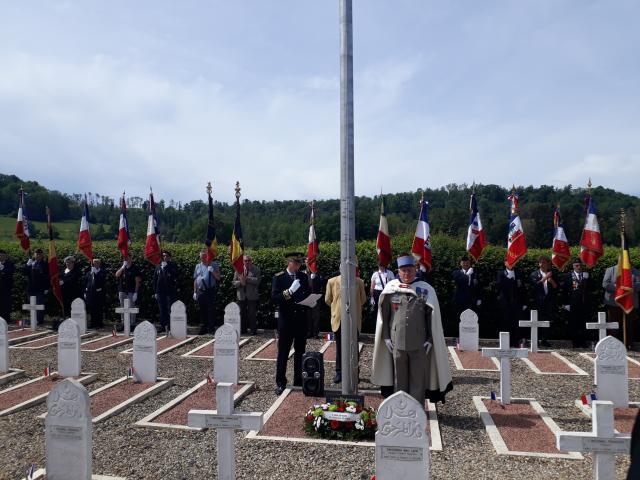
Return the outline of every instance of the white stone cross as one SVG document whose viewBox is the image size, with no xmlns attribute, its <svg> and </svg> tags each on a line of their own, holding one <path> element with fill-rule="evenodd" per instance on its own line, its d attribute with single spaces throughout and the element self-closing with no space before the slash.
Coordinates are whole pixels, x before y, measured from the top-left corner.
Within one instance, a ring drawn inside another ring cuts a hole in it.
<svg viewBox="0 0 640 480">
<path fill-rule="evenodd" d="M 614 329 L 614 330 L 619 328 L 619 322 L 606 322 L 606 312 L 598 312 L 598 322 L 592 322 L 586 323 L 586 329 L 598 329 L 599 337 L 599 341 L 604 339 L 607 335 L 607 329 Z"/>
<path fill-rule="evenodd" d="M 473 310 L 467 309 L 461 313 L 459 325 L 459 349 L 463 351 L 472 351 L 477 352 L 479 347 L 479 337 L 478 316 Z"/>
<path fill-rule="evenodd" d="M 482 356 L 499 358 L 500 362 L 500 399 L 502 404 L 506 405 L 510 404 L 511 396 L 511 370 L 510 359 L 519 357 L 523 358 L 528 356 L 528 349 L 520 348 L 510 348 L 510 336 L 509 332 L 500 332 L 499 336 L 500 340 L 500 344 L 499 348 L 482 348 Z"/>
<path fill-rule="evenodd" d="M 45 306 L 37 304 L 36 296 L 30 296 L 30 304 L 23 304 L 22 307 L 23 310 L 30 311 L 30 326 L 32 331 L 35 331 L 37 327 L 37 311 L 41 311 L 45 310 Z"/>
<path fill-rule="evenodd" d="M 6 321 L 0 316 L 0 375 L 7 373 L 9 370 L 9 361 L 8 338 L 8 327 Z"/>
<path fill-rule="evenodd" d="M 123 314 L 124 335 L 127 337 L 130 335 L 131 314 L 135 314 L 139 313 L 139 308 L 135 307 L 131 307 L 130 299 L 126 298 L 123 303 L 123 307 L 117 307 L 114 312 L 118 313 Z"/>
<path fill-rule="evenodd" d="M 614 406 L 612 402 L 596 400 L 592 404 L 593 411 L 592 418 L 592 432 L 556 432 L 556 445 L 559 450 L 568 451 L 588 452 L 593 454 L 594 459 L 593 468 L 595 480 L 615 480 L 616 476 L 615 467 L 615 454 L 629 455 L 631 437 L 627 435 L 616 434 L 614 430 Z"/>
<path fill-rule="evenodd" d="M 538 314 L 537 310 L 531 310 L 531 319 L 528 321 L 523 320 L 519 321 L 519 326 L 529 328 L 531 329 L 530 340 L 531 345 L 529 350 L 532 352 L 537 352 L 538 350 L 537 346 L 538 340 L 538 328 L 546 328 L 550 327 L 550 321 L 538 321 Z"/>
<path fill-rule="evenodd" d="M 87 317 L 85 303 L 83 299 L 78 297 L 72 301 L 71 306 L 71 314 L 70 318 L 74 320 L 78 325 L 80 331 L 80 335 L 85 335 L 87 331 Z"/>
</svg>

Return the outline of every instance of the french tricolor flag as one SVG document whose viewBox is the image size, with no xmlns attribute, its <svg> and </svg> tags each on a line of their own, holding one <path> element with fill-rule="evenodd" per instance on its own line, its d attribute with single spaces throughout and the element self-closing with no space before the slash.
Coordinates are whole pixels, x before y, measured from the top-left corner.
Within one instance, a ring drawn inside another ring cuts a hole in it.
<svg viewBox="0 0 640 480">
<path fill-rule="evenodd" d="M 128 371 L 127 372 L 127 378 L 133 378 L 135 373 L 135 371 L 134 367 L 129 367 Z"/>
<path fill-rule="evenodd" d="M 210 371 L 209 373 L 208 371 L 207 376 L 207 383 L 209 384 L 213 384 L 213 379 Z"/>
<path fill-rule="evenodd" d="M 26 472 L 26 476 L 27 480 L 33 480 L 33 477 L 36 471 L 36 464 L 34 463 L 32 463 Z"/>
<path fill-rule="evenodd" d="M 123 257 L 126 257 L 128 254 L 128 249 L 131 244 L 127 215 L 127 209 L 124 192 L 121 198 L 121 210 L 119 222 L 119 227 L 117 245 Z"/>
<path fill-rule="evenodd" d="M 421 206 L 419 220 L 416 229 L 416 231 L 411 250 L 413 255 L 419 262 L 422 270 L 431 271 L 432 257 L 430 238 L 430 229 L 427 216 L 427 203 L 422 196 L 420 203 Z"/>
<path fill-rule="evenodd" d="M 490 395 L 490 399 L 494 401 L 497 399 L 496 396 L 496 395 L 495 391 L 491 391 Z"/>
<path fill-rule="evenodd" d="M 46 377 L 50 376 L 50 366 L 48 365 L 44 368 L 43 373 L 43 375 Z"/>
<path fill-rule="evenodd" d="M 552 245 L 552 262 L 559 270 L 563 270 L 569 261 L 570 259 L 570 251 L 568 241 L 563 226 L 561 215 L 560 215 L 559 207 L 554 210 L 554 237 Z"/>
<path fill-rule="evenodd" d="M 506 259 L 507 265 L 511 268 L 527 253 L 527 247 L 525 237 L 518 211 L 518 206 L 519 198 L 515 191 L 515 186 L 512 193 L 508 198 L 511 203 L 511 213 L 509 225 L 508 240 Z"/>
<path fill-rule="evenodd" d="M 603 245 L 598 221 L 597 217 L 595 204 L 590 194 L 588 194 L 585 200 L 586 214 L 585 222 L 580 242 L 581 251 L 580 252 L 580 258 L 587 267 L 592 267 L 596 264 L 598 260 L 603 254 Z"/>
<path fill-rule="evenodd" d="M 381 210 L 379 224 L 379 228 L 376 241 L 376 249 L 377 251 L 379 264 L 386 266 L 390 264 L 392 259 L 391 244 L 384 202 L 384 198 L 382 198 L 381 205 Z"/>
<path fill-rule="evenodd" d="M 335 340 L 335 336 L 333 332 L 332 332 L 325 334 L 325 340 L 328 341 L 333 341 Z"/>
<path fill-rule="evenodd" d="M 30 248 L 30 233 L 26 208 L 25 202 L 24 198 L 25 194 L 22 188 L 19 191 L 19 205 L 17 217 L 16 232 L 16 237 L 19 239 L 21 247 L 27 252 Z"/>
<path fill-rule="evenodd" d="M 89 215 L 87 201 L 85 194 L 83 213 L 82 215 L 79 233 L 78 242 L 77 241 L 78 248 L 85 256 L 89 261 L 93 261 L 92 242 L 89 227 Z"/>
<path fill-rule="evenodd" d="M 308 238 L 307 261 L 309 268 L 312 273 L 317 273 L 317 259 L 319 255 L 319 242 L 316 235 L 315 224 L 315 210 L 313 202 L 311 206 L 310 222 Z"/>
<path fill-rule="evenodd" d="M 159 234 L 157 223 L 155 204 L 153 194 L 151 191 L 149 198 L 149 210 L 147 234 L 144 252 L 144 258 L 154 265 L 159 265 L 162 260 L 162 256 L 158 238 Z"/>
<path fill-rule="evenodd" d="M 484 230 L 483 229 L 477 205 L 476 195 L 472 192 L 470 200 L 470 210 L 471 214 L 470 223 L 468 228 L 467 243 L 466 249 L 476 262 L 480 257 L 484 248 L 486 247 L 487 243 Z"/>
</svg>

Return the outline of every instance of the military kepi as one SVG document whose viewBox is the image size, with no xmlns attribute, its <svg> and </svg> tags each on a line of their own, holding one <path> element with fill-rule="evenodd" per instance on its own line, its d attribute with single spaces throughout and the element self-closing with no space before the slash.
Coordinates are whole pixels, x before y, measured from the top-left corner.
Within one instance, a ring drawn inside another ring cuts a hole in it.
<svg viewBox="0 0 640 480">
<path fill-rule="evenodd" d="M 304 259 L 304 254 L 300 252 L 290 252 L 285 254 L 287 261 L 291 261 L 299 263 L 303 263 Z"/>
<path fill-rule="evenodd" d="M 404 255 L 406 256 L 401 256 L 397 258 L 398 269 L 399 268 L 407 266 L 415 266 L 415 260 L 413 256 L 411 255 Z"/>
</svg>

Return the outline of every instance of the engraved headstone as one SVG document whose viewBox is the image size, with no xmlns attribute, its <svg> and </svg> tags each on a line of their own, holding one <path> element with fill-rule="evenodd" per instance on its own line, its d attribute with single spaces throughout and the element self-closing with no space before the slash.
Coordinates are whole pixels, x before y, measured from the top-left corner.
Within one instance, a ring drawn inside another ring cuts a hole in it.
<svg viewBox="0 0 640 480">
<path fill-rule="evenodd" d="M 63 377 L 75 377 L 80 375 L 81 369 L 81 355 L 79 325 L 72 319 L 68 319 L 60 324 L 58 331 L 58 374 Z"/>
<path fill-rule="evenodd" d="M 9 362 L 8 339 L 8 327 L 6 321 L 0 316 L 0 374 L 3 374 L 9 372 Z"/>
<path fill-rule="evenodd" d="M 499 348 L 482 348 L 482 357 L 494 357 L 499 359 L 500 363 L 500 396 L 501 404 L 506 405 L 510 404 L 511 396 L 511 359 L 519 357 L 522 358 L 529 356 L 527 349 L 521 348 L 510 348 L 510 332 L 499 332 L 500 343 Z"/>
<path fill-rule="evenodd" d="M 215 334 L 214 353 L 214 380 L 217 382 L 225 382 L 237 384 L 238 380 L 238 353 L 239 349 L 238 338 L 239 338 L 235 328 L 227 323 L 218 328 Z"/>
<path fill-rule="evenodd" d="M 479 345 L 479 337 L 478 316 L 473 310 L 467 309 L 461 313 L 459 327 L 459 349 L 465 351 L 478 351 Z"/>
<path fill-rule="evenodd" d="M 240 309 L 237 303 L 233 302 L 228 304 L 225 308 L 224 317 L 224 324 L 231 325 L 236 329 L 238 341 L 240 340 L 241 334 L 241 320 Z"/>
<path fill-rule="evenodd" d="M 156 329 L 149 321 L 144 321 L 137 326 L 134 331 L 133 352 L 133 377 L 136 382 L 141 382 L 145 383 L 150 382 L 155 383 L 157 379 L 157 352 Z"/>
<path fill-rule="evenodd" d="M 628 361 L 626 357 L 627 352 L 623 343 L 614 337 L 608 336 L 596 344 L 595 375 L 594 382 L 597 387 L 597 396 L 598 400 L 608 400 L 613 402 L 615 408 L 627 408 L 629 404 L 628 381 Z"/>
<path fill-rule="evenodd" d="M 71 318 L 77 323 L 80 330 L 80 335 L 86 334 L 87 328 L 87 318 L 85 304 L 84 300 L 81 298 L 77 298 L 72 301 L 71 306 Z"/>
<path fill-rule="evenodd" d="M 90 411 L 90 399 L 86 388 L 76 380 L 66 379 L 57 384 L 47 396 L 47 415 L 45 421 L 46 474 L 48 480 L 90 480 L 92 475 L 92 419 Z"/>
<path fill-rule="evenodd" d="M 402 390 L 389 397 L 380 405 L 377 415 L 378 429 L 375 435 L 375 467 L 377 480 L 420 479 L 429 479 L 429 437 L 427 431 L 427 417 L 423 407 L 413 398 Z"/>
<path fill-rule="evenodd" d="M 187 335 L 187 318 L 185 305 L 182 301 L 178 300 L 171 305 L 170 320 L 170 330 L 172 338 L 181 339 L 186 339 Z"/>
</svg>

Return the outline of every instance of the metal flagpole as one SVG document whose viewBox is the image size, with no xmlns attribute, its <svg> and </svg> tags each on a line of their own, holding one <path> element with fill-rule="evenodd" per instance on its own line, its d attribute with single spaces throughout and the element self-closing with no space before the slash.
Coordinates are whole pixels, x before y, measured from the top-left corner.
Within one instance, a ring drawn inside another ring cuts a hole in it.
<svg viewBox="0 0 640 480">
<path fill-rule="evenodd" d="M 355 274 L 355 224 L 354 201 L 354 125 L 353 102 L 353 46 L 352 23 L 352 0 L 340 0 L 340 71 L 341 75 L 340 90 L 341 113 L 340 120 L 341 202 L 341 299 L 342 393 L 348 395 L 357 394 L 358 380 L 358 349 L 357 326 L 353 315 L 357 315 L 357 304 Z"/>
</svg>

